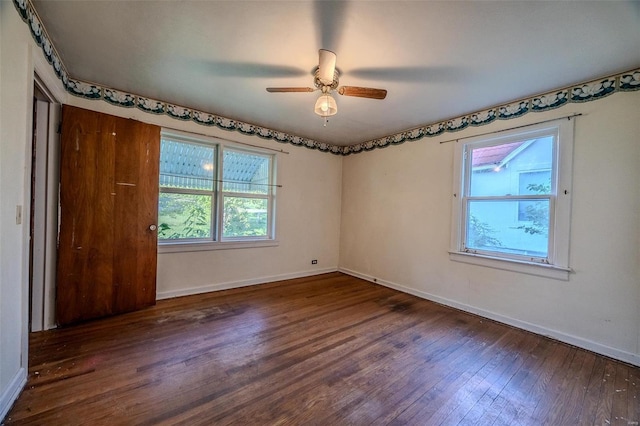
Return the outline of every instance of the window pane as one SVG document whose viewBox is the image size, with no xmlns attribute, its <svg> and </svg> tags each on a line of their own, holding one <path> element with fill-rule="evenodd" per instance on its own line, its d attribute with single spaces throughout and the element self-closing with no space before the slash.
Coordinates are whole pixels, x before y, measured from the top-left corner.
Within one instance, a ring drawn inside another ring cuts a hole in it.
<svg viewBox="0 0 640 426">
<path fill-rule="evenodd" d="M 468 201 L 468 217 L 465 246 L 470 249 L 498 252 L 526 256 L 546 258 L 548 251 L 549 207 L 549 200 L 527 201 L 527 222 L 518 221 L 519 204 L 523 201 Z"/>
<path fill-rule="evenodd" d="M 213 191 L 213 185 L 215 173 L 215 147 L 176 141 L 163 138 L 161 142 L 160 165 L 160 186 L 164 187 L 192 189 Z"/>
<path fill-rule="evenodd" d="M 263 199 L 232 197 L 224 196 L 224 202 L 223 225 L 223 237 L 268 236 L 267 217 L 267 213 L 268 199 Z"/>
<path fill-rule="evenodd" d="M 519 195 L 547 195 L 551 194 L 551 173 L 550 169 L 545 171 L 527 172 L 520 173 L 519 178 Z M 528 201 L 519 202 L 519 208 L 518 219 L 521 221 L 529 221 L 528 216 L 530 209 L 535 209 L 535 203 Z"/>
<path fill-rule="evenodd" d="M 268 194 L 270 189 L 270 156 L 262 155 L 230 150 L 224 150 L 223 159 L 223 191 L 228 192 L 235 192 L 255 194 Z"/>
<path fill-rule="evenodd" d="M 159 206 L 158 231 L 159 239 L 211 238 L 212 234 L 211 225 L 211 211 L 212 196 L 206 195 L 180 194 L 170 193 L 159 193 Z"/>
<path fill-rule="evenodd" d="M 527 189 L 527 184 L 523 189 L 520 183 L 520 176 L 525 173 L 536 173 L 546 169 L 547 175 L 537 175 L 538 179 L 529 183 L 540 185 L 533 187 L 537 194 L 543 193 L 548 194 L 551 190 L 550 170 L 553 166 L 553 135 L 540 138 L 491 146 L 474 148 L 470 150 L 471 168 L 469 196 L 499 196 L 532 194 L 531 190 Z"/>
</svg>

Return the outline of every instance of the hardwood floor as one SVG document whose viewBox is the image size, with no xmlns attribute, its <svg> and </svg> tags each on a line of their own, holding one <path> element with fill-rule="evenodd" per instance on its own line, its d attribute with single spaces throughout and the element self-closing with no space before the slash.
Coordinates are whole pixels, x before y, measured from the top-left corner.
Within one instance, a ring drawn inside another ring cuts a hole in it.
<svg viewBox="0 0 640 426">
<path fill-rule="evenodd" d="M 552 340 L 337 273 L 161 301 L 153 308 L 68 328 L 32 334 L 28 384 L 5 420 L 6 424 L 71 425 L 75 424 L 144 425 L 169 424 L 195 425 L 262 424 L 361 425 L 637 425 L 640 418 L 640 369 Z"/>
</svg>

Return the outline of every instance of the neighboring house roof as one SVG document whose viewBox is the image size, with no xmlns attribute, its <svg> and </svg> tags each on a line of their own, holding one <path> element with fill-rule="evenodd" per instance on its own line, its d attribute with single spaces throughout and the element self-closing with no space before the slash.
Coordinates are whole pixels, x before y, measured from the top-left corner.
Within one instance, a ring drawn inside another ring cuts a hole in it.
<svg viewBox="0 0 640 426">
<path fill-rule="evenodd" d="M 501 167 L 515 157 L 537 139 L 533 139 L 526 141 L 521 141 L 473 149 L 472 160 L 472 168 L 479 169 Z"/>
<path fill-rule="evenodd" d="M 472 159 L 472 167 L 479 167 L 488 165 L 492 165 L 492 166 L 500 164 L 508 155 L 521 146 L 525 142 L 515 142 L 513 143 L 505 144 L 474 149 Z"/>
</svg>

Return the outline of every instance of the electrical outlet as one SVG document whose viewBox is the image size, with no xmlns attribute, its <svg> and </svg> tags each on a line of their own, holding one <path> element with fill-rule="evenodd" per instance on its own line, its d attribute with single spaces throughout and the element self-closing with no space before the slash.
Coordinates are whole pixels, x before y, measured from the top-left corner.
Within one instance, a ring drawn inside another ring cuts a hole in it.
<svg viewBox="0 0 640 426">
<path fill-rule="evenodd" d="M 317 259 L 313 259 L 311 262 L 312 265 L 314 265 L 318 263 Z"/>
</svg>

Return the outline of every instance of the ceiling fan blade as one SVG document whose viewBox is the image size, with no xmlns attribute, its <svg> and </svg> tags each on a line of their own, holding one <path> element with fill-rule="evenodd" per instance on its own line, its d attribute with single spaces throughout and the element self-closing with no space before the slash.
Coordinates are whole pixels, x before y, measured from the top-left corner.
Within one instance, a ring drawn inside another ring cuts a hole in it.
<svg viewBox="0 0 640 426">
<path fill-rule="evenodd" d="M 338 89 L 339 95 L 360 97 L 374 99 L 386 99 L 387 91 L 383 89 L 368 88 L 362 87 L 347 86 L 343 86 Z"/>
<path fill-rule="evenodd" d="M 270 87 L 266 88 L 266 90 L 271 93 L 278 93 L 299 92 L 312 92 L 316 89 L 314 89 L 307 87 Z"/>
<path fill-rule="evenodd" d="M 330 85 L 333 83 L 336 64 L 336 54 L 331 51 L 323 49 L 319 49 L 319 58 L 318 79 L 325 85 Z"/>
</svg>

